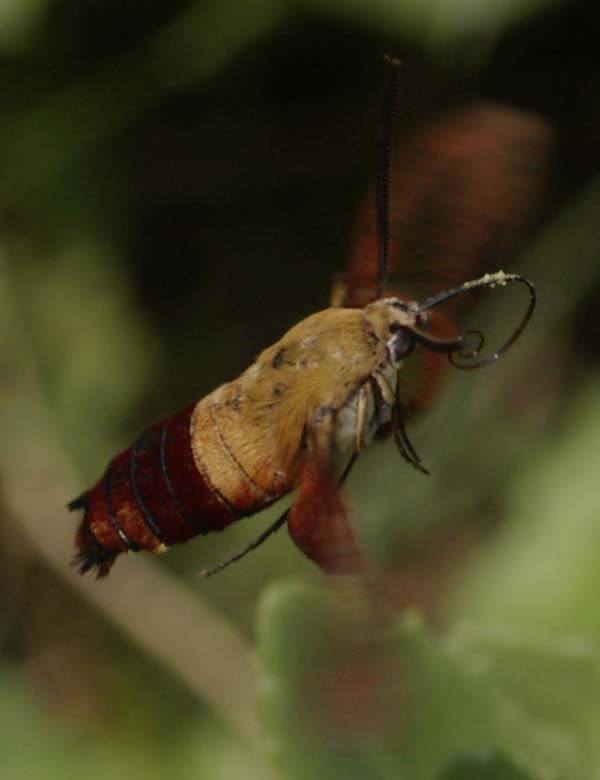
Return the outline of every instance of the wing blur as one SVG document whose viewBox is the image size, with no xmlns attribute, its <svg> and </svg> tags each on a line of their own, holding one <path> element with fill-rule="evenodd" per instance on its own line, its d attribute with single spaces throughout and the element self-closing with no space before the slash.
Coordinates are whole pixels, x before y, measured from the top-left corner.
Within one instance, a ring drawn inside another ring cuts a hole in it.
<svg viewBox="0 0 600 780">
<path fill-rule="evenodd" d="M 395 156 L 392 168 L 392 199 L 390 205 L 391 238 L 389 280 L 385 294 L 417 301 L 504 265 L 517 249 L 541 202 L 552 135 L 546 121 L 532 114 L 492 103 L 477 103 L 420 129 L 409 137 Z M 359 206 L 346 272 L 336 283 L 333 294 L 334 304 L 362 308 L 376 297 L 378 249 L 376 228 L 375 191 L 373 186 Z M 412 358 L 406 374 L 406 405 L 410 411 L 428 405 L 435 396 L 446 372 L 446 357 L 422 352 Z M 435 311 L 431 329 L 440 335 L 453 336 L 456 332 L 455 320 L 465 302 L 473 303 L 473 296 L 455 298 L 441 312 Z"/>
</svg>

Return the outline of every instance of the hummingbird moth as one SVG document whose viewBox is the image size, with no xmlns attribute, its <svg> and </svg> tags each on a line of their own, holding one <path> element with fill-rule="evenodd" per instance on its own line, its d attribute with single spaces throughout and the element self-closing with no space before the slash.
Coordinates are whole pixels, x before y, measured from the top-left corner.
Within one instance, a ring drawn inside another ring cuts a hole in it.
<svg viewBox="0 0 600 780">
<path fill-rule="evenodd" d="M 304 319 L 266 350 L 241 376 L 142 433 L 134 444 L 113 459 L 96 485 L 68 504 L 70 510 L 84 510 L 76 539 L 76 562 L 82 574 L 91 569 L 104 578 L 121 552 L 145 550 L 155 553 L 200 534 L 217 531 L 272 504 L 297 488 L 293 506 L 240 552 L 204 574 L 213 574 L 257 547 L 285 523 L 297 547 L 329 574 L 361 571 L 362 558 L 350 526 L 341 488 L 357 457 L 377 434 L 392 434 L 402 457 L 419 471 L 428 473 L 406 434 L 405 424 L 411 415 L 428 404 L 435 395 L 450 363 L 459 368 L 477 368 L 496 360 L 520 335 L 536 306 L 533 285 L 521 276 L 500 271 L 458 284 L 460 280 L 479 273 L 513 245 L 516 231 L 525 221 L 537 190 L 548 140 L 546 127 L 537 118 L 489 104 L 472 108 L 417 133 L 397 158 L 391 153 L 398 99 L 398 68 L 393 62 L 386 96 L 376 199 L 371 193 L 360 210 L 346 274 L 335 283 L 331 306 Z M 460 331 L 455 322 L 461 302 L 475 292 L 515 282 L 525 285 L 530 295 L 526 311 L 510 339 L 486 358 L 476 358 L 484 338 L 476 331 Z M 396 187 L 391 194 L 392 173 Z"/>
</svg>

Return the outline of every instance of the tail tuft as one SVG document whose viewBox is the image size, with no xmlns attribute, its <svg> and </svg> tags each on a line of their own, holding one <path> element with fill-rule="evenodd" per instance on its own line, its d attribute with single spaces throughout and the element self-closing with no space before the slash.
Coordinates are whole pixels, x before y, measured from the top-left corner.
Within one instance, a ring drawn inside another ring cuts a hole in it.
<svg viewBox="0 0 600 780">
<path fill-rule="evenodd" d="M 91 529 L 88 514 L 88 508 L 90 491 L 86 491 L 66 505 L 70 511 L 83 509 L 85 513 L 77 532 L 75 545 L 78 552 L 72 558 L 72 566 L 77 568 L 82 575 L 91 570 L 95 569 L 97 579 L 107 576 L 119 551 L 110 550 L 103 546 L 95 536 Z"/>
<path fill-rule="evenodd" d="M 89 490 L 83 493 L 71 501 L 66 505 L 69 511 L 74 511 L 82 509 L 86 510 L 90 492 Z"/>
<path fill-rule="evenodd" d="M 82 575 L 96 567 L 96 578 L 99 579 L 106 577 L 115 559 L 116 554 L 99 547 L 96 550 L 89 548 L 74 555 L 71 562 L 73 567 L 78 568 L 80 574 Z"/>
</svg>

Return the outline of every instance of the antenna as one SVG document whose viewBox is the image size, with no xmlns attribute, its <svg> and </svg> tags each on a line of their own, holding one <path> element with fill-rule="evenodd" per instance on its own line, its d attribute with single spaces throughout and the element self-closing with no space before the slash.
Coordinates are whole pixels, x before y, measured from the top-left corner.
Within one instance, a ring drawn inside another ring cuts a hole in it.
<svg viewBox="0 0 600 780">
<path fill-rule="evenodd" d="M 379 255 L 376 297 L 381 298 L 383 294 L 387 280 L 389 265 L 390 235 L 390 198 L 391 168 L 393 143 L 397 120 L 399 100 L 399 75 L 401 64 L 398 60 L 386 54 L 384 58 L 389 67 L 390 74 L 384 97 L 382 125 L 378 143 L 379 160 L 377 182 L 377 224 Z"/>
</svg>

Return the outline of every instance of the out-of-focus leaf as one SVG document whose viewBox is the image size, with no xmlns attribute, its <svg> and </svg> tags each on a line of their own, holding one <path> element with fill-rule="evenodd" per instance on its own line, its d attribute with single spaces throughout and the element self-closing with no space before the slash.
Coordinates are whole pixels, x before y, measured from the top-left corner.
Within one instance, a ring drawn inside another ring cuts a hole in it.
<svg viewBox="0 0 600 780">
<path fill-rule="evenodd" d="M 151 335 L 141 319 L 126 280 L 110 252 L 89 238 L 85 241 L 65 240 L 63 247 L 51 256 L 35 258 L 21 250 L 16 250 L 10 263 L 6 261 L 8 289 L 3 292 L 15 314 L 12 320 L 35 357 L 40 383 L 67 448 L 72 452 L 75 462 L 92 478 L 116 442 L 114 436 L 127 410 L 136 400 L 156 368 L 156 353 Z M 28 426 L 29 416 L 25 410 L 8 421 L 9 425 Z M 23 429 L 19 436 L 27 437 Z M 90 409 L 95 410 L 90 420 Z"/>
<path fill-rule="evenodd" d="M 258 698 L 267 734 L 267 748 L 274 762 L 285 778 L 308 778 L 318 780 L 341 776 L 354 780 L 375 780 L 386 777 L 367 744 L 352 731 L 345 731 L 331 714 L 338 712 L 334 675 L 342 669 L 338 643 L 346 633 L 354 619 L 350 612 L 345 616 L 338 612 L 330 594 L 317 588 L 282 584 L 272 586 L 263 597 L 258 614 L 258 655 L 260 666 L 258 681 Z M 348 664 L 347 675 L 352 676 L 352 669 Z M 361 713 L 357 713 L 360 733 Z M 359 643 L 362 634 L 354 634 Z M 353 653 L 350 649 L 348 660 L 352 660 Z"/>
<path fill-rule="evenodd" d="M 47 0 L 1 0 L 0 5 L 0 50 L 7 52 L 13 52 L 21 50 L 30 44 L 38 29 L 47 6 Z"/>
<path fill-rule="evenodd" d="M 136 746 L 130 741 L 127 747 L 100 737 L 91 740 L 84 730 L 78 733 L 69 729 L 41 707 L 31 691 L 17 678 L 2 671 L 0 675 L 0 753 L 2 757 L 2 780 L 45 780 L 56 777 L 69 780 L 85 777 L 89 780 L 99 780 L 108 776 L 117 780 L 125 780 L 134 776 L 143 776 L 152 780 L 164 776 L 156 763 L 156 756 L 145 755 L 141 745 Z"/>
<path fill-rule="evenodd" d="M 195 722 L 191 722 L 176 749 L 172 751 L 173 758 L 168 776 L 180 778 L 184 780 L 210 778 L 210 780 L 231 780 L 236 777 L 242 780 L 276 780 L 253 751 L 233 733 L 223 728 L 215 722 L 200 728 L 193 728 Z"/>
<path fill-rule="evenodd" d="M 349 777 L 436 780 L 481 762 L 481 774 L 470 776 L 586 780 L 600 767 L 600 756 L 591 739 L 600 710 L 600 683 L 597 654 L 591 648 L 574 655 L 551 641 L 535 645 L 521 635 L 512 638 L 487 636 L 487 642 L 457 626 L 445 640 L 432 636 L 418 617 L 411 613 L 384 623 L 338 593 L 283 585 L 271 588 L 260 607 L 258 630 L 260 673 L 259 693 L 272 756 L 286 778 L 329 777 L 342 766 Z M 547 692 L 555 674 L 571 690 L 564 717 L 556 714 L 562 694 Z M 574 712 L 578 699 L 587 702 L 583 713 Z M 504 764 L 513 774 L 498 775 Z M 511 680 L 511 670 L 522 670 Z M 370 641 L 371 652 L 363 653 Z"/>
<path fill-rule="evenodd" d="M 600 767 L 600 746 L 597 739 L 600 715 L 600 653 L 596 644 L 581 638 L 558 638 L 548 635 L 533 634 L 524 628 L 512 630 L 498 627 L 463 623 L 458 625 L 450 640 L 453 650 L 465 659 L 494 689 L 497 695 L 509 697 L 530 714 L 569 735 L 578 761 L 573 765 L 592 774 L 592 768 Z"/>
<path fill-rule="evenodd" d="M 480 754 L 473 756 L 462 756 L 453 761 L 449 767 L 440 776 L 440 780 L 532 780 L 532 775 L 514 764 L 499 754 L 484 755 Z"/>
<path fill-rule="evenodd" d="M 464 577 L 456 596 L 454 612 L 488 624 L 529 629 L 533 626 L 541 632 L 584 637 L 596 643 L 600 643 L 600 614 L 597 607 L 597 597 L 600 587 L 600 546 L 599 499 L 595 487 L 600 466 L 600 383 L 596 380 L 580 394 L 579 401 L 560 432 L 546 437 L 544 449 L 531 465 L 523 470 L 513 487 L 507 487 L 508 521 L 498 533 L 494 545 L 483 550 Z"/>
<path fill-rule="evenodd" d="M 94 73 L 72 83 L 65 90 L 49 96 L 44 102 L 0 131 L 0 162 L 4 173 L 0 199 L 12 202 L 41 188 L 52 186 L 68 165 L 86 154 L 147 111 L 161 104 L 167 97 L 210 79 L 233 58 L 279 23 L 287 9 L 285 0 L 255 0 L 241 8 L 235 0 L 213 0 L 194 4 L 175 19 L 120 56 L 112 58 Z M 35 160 L 30 152 L 36 149 Z"/>
<path fill-rule="evenodd" d="M 317 4 L 312 0 L 305 0 L 305 4 L 326 12 L 357 19 L 362 23 L 404 35 L 409 35 L 418 41 L 434 49 L 452 44 L 471 36 L 478 36 L 482 41 L 487 36 L 497 35 L 505 28 L 541 10 L 556 0 L 511 0 L 501 3 L 486 2 L 486 0 L 462 0 L 458 2 L 446 0 L 424 3 L 417 0 L 325 0 Z"/>
<path fill-rule="evenodd" d="M 191 717 L 187 719 L 179 737 L 169 736 L 169 744 L 148 744 L 129 731 L 104 736 L 84 728 L 78 729 L 69 723 L 62 723 L 40 705 L 33 694 L 19 678 L 0 669 L 0 748 L 3 780 L 46 780 L 57 777 L 66 780 L 76 780 L 83 777 L 93 780 L 109 777 L 119 780 L 141 777 L 151 780 L 168 777 L 174 780 L 209 777 L 213 780 L 229 780 L 233 777 L 242 777 L 246 780 L 273 780 L 252 751 L 231 732 L 216 724 L 206 726 Z"/>
</svg>

